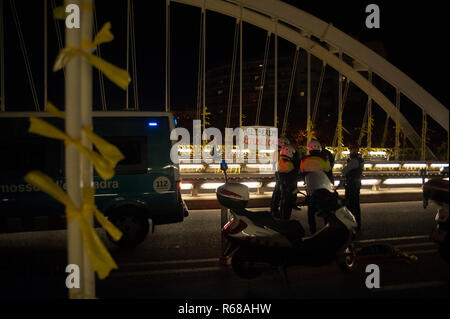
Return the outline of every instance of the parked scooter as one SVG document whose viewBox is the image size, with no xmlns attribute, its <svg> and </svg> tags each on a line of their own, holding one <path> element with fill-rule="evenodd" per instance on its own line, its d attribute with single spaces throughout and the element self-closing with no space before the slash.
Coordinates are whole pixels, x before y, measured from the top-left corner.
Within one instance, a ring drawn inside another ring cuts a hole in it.
<svg viewBox="0 0 450 319">
<path fill-rule="evenodd" d="M 431 179 L 423 185 L 423 207 L 426 208 L 430 200 L 436 203 L 439 207 L 435 218 L 436 226 L 431 235 L 431 239 L 438 244 L 438 249 L 441 257 L 448 262 L 449 258 L 449 241 L 448 237 L 449 219 L 449 181 L 443 179 L 446 175 L 448 178 L 448 167 L 441 170 L 442 178 Z"/>
<path fill-rule="evenodd" d="M 308 193 L 312 194 L 310 199 L 317 212 L 326 218 L 327 224 L 320 230 L 312 236 L 306 237 L 302 225 L 296 220 L 278 220 L 273 218 L 270 212 L 253 212 L 246 209 L 249 198 L 249 192 L 247 186 L 237 183 L 229 183 L 226 172 L 227 168 L 226 162 L 222 161 L 221 168 L 225 175 L 226 183 L 217 189 L 216 195 L 219 202 L 231 212 L 232 218 L 223 228 L 222 232 L 228 243 L 224 253 L 226 257 L 231 257 L 232 268 L 237 275 L 243 278 L 255 278 L 263 272 L 270 269 L 296 265 L 321 266 L 329 264 L 336 260 L 338 264 L 343 270 L 348 271 L 353 268 L 355 257 L 352 241 L 356 232 L 357 225 L 354 217 L 343 204 L 335 192 L 331 192 L 331 187 L 313 189 L 314 185 L 321 187 L 328 178 L 323 172 L 315 172 L 305 179 L 309 186 Z"/>
</svg>

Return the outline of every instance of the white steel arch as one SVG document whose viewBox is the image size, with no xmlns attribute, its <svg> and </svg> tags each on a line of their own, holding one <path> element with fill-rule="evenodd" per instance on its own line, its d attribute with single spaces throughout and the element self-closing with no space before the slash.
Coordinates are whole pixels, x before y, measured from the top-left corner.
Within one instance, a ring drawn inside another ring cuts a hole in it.
<svg viewBox="0 0 450 319">
<path fill-rule="evenodd" d="M 236 18 L 271 32 L 277 32 L 278 36 L 308 51 L 348 78 L 375 101 L 393 120 L 398 120 L 406 136 L 415 147 L 421 148 L 421 138 L 407 120 L 397 109 L 389 99 L 366 79 L 352 66 L 339 59 L 333 52 L 314 41 L 310 39 L 311 35 L 328 44 L 330 48 L 341 51 L 353 59 L 355 64 L 362 66 L 381 77 L 401 92 L 423 110 L 449 133 L 449 112 L 447 108 L 409 77 L 383 58 L 359 42 L 333 26 L 297 8 L 277 0 L 249 0 L 235 1 L 213 0 L 170 0 L 170 1 L 182 3 L 213 11 Z M 274 17 L 278 23 L 276 27 L 274 23 Z M 428 153 L 433 156 L 431 150 L 428 149 Z"/>
</svg>

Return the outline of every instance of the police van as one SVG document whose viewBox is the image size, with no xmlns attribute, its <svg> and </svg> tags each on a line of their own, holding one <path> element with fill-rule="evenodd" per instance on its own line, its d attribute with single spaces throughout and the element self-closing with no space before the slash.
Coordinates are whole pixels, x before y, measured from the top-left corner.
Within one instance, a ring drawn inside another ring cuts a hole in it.
<svg viewBox="0 0 450 319">
<path fill-rule="evenodd" d="M 153 230 L 156 225 L 180 222 L 189 214 L 181 195 L 179 165 L 173 163 L 170 158 L 170 153 L 173 143 L 170 139 L 170 133 L 176 127 L 172 113 L 142 112 L 93 112 L 93 120 L 94 132 L 119 148 L 125 158 L 119 162 L 115 170 L 116 174 L 112 179 L 105 181 L 100 178 L 94 169 L 95 202 L 100 211 L 123 232 L 123 237 L 117 244 L 122 247 L 133 247 L 144 241 L 149 231 L 151 221 Z M 30 170 L 39 170 L 48 175 L 62 188 L 66 190 L 65 176 L 64 145 L 62 141 L 42 137 L 28 132 L 30 116 L 40 117 L 64 131 L 64 120 L 55 118 L 50 114 L 42 112 L 6 112 L 0 114 L 0 233 L 58 229 L 62 229 L 66 227 L 64 206 L 34 186 L 25 182 L 24 177 Z"/>
</svg>

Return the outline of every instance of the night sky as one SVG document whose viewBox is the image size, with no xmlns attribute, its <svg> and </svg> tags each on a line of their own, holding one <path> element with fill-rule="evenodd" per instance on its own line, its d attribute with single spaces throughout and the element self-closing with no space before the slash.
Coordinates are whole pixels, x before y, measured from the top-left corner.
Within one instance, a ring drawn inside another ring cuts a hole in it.
<svg viewBox="0 0 450 319">
<path fill-rule="evenodd" d="M 285 1 L 333 25 L 363 42 L 376 40 L 383 43 L 387 52 L 387 59 L 428 91 L 448 108 L 448 12 L 448 1 L 407 2 L 403 1 L 315 1 Z M 165 0 L 152 1 L 134 1 L 138 76 L 139 105 L 141 109 L 158 111 L 164 109 L 165 25 Z M 198 52 L 200 19 L 200 9 L 173 3 L 171 14 L 171 75 L 172 83 L 171 106 L 173 110 L 195 110 L 197 89 Z M 34 110 L 34 105 L 11 11 L 10 1 L 4 0 L 5 10 L 6 48 L 6 110 Z M 43 104 L 43 1 L 15 0 L 29 57 L 41 109 Z M 102 57 L 120 67 L 126 67 L 126 0 L 96 0 L 96 5 L 99 27 L 110 20 L 115 40 L 101 47 Z M 207 18 L 207 69 L 231 63 L 234 28 L 234 19 L 209 12 Z M 263 59 L 266 32 L 246 24 L 244 28 L 244 60 Z M 63 72 L 54 73 L 49 71 L 49 100 L 63 108 Z M 106 79 L 106 98 L 109 109 L 122 109 L 125 105 L 125 94 Z M 381 30 L 367 29 L 365 25 L 365 7 L 370 3 L 378 3 L 381 13 Z M 58 51 L 54 22 L 50 13 L 48 26 L 49 34 L 49 69 L 51 67 Z M 279 55 L 293 55 L 295 47 L 291 44 L 279 39 Z M 94 109 L 101 109 L 97 72 L 94 76 Z M 410 121 L 415 122 L 420 111 L 411 115 Z M 133 95 L 130 91 L 130 107 L 134 106 Z M 63 31 L 63 21 L 58 21 L 59 28 Z M 49 13 L 53 3 L 49 0 Z M 63 1 L 55 1 L 59 6 Z"/>
</svg>

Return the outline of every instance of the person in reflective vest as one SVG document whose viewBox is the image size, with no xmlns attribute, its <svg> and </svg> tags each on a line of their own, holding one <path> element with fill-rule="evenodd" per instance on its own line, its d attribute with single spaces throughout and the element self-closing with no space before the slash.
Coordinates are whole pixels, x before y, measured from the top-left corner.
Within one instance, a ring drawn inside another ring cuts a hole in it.
<svg viewBox="0 0 450 319">
<path fill-rule="evenodd" d="M 359 152 L 359 146 L 355 144 L 351 144 L 349 147 L 350 155 L 345 166 L 342 171 L 342 173 L 345 179 L 345 192 L 346 206 L 352 213 L 354 215 L 357 222 L 357 229 L 360 230 L 361 226 L 360 194 L 361 184 L 361 179 L 364 166 L 364 161 Z"/>
<path fill-rule="evenodd" d="M 327 153 L 322 152 L 322 147 L 319 141 L 312 139 L 308 144 L 307 148 L 308 148 L 309 155 L 305 156 L 301 161 L 300 168 L 300 175 L 302 179 L 310 172 L 320 170 L 324 171 L 328 176 L 331 171 L 331 167 Z M 315 213 L 314 207 L 310 204 L 308 204 L 308 222 L 311 235 L 316 232 L 316 228 Z"/>
<path fill-rule="evenodd" d="M 328 178 L 329 178 L 331 183 L 334 184 L 333 168 L 335 163 L 335 158 L 333 154 L 328 150 L 326 148 L 322 147 L 322 153 L 327 157 L 330 164 L 330 169 L 327 173 Z"/>
<path fill-rule="evenodd" d="M 271 212 L 273 217 L 286 220 L 290 219 L 292 209 L 295 205 L 296 197 L 296 193 L 295 191 L 297 186 L 299 159 L 298 153 L 287 138 L 280 138 L 278 142 L 278 158 L 275 176 L 276 182 L 271 202 Z"/>
</svg>

